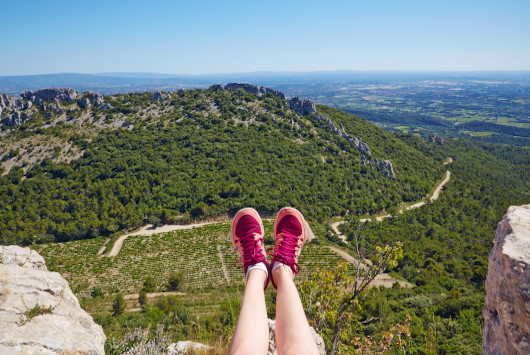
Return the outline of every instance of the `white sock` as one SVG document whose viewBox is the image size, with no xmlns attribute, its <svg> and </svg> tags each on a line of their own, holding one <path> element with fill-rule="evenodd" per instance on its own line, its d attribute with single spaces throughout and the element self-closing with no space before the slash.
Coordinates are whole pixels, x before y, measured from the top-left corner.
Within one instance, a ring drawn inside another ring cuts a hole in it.
<svg viewBox="0 0 530 355">
<path fill-rule="evenodd" d="M 247 280 L 248 280 L 248 276 L 251 270 L 256 269 L 258 269 L 264 271 L 268 276 L 268 271 L 266 266 L 264 262 L 259 262 L 259 263 L 252 265 L 247 268 L 246 279 Z"/>
<path fill-rule="evenodd" d="M 293 278 L 294 278 L 294 274 L 291 268 L 287 265 L 278 261 L 275 261 L 273 265 L 272 270 L 273 271 L 277 268 L 281 266 L 285 267 L 286 268 L 293 274 Z"/>
</svg>

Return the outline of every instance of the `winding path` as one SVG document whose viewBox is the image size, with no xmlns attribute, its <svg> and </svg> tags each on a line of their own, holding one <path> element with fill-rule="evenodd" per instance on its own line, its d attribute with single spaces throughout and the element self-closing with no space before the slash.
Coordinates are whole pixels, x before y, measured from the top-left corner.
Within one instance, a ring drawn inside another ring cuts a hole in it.
<svg viewBox="0 0 530 355">
<path fill-rule="evenodd" d="M 124 241 L 127 237 L 132 236 L 139 236 L 137 235 L 145 236 L 162 233 L 165 233 L 177 230 L 185 230 L 203 226 L 223 222 L 219 220 L 220 221 L 213 221 L 198 223 L 183 225 L 166 225 L 158 227 L 153 227 L 153 225 L 147 225 L 143 227 L 137 231 L 125 234 L 119 237 L 114 244 L 111 251 L 108 253 L 107 257 L 113 257 L 117 255 L 121 249 Z"/>
<path fill-rule="evenodd" d="M 445 178 L 442 181 L 434 190 L 431 197 L 430 196 L 430 201 L 434 201 L 438 199 L 441 191 L 444 185 L 450 181 L 451 172 L 447 169 Z M 345 236 L 338 230 L 338 226 L 346 222 L 344 221 L 338 221 L 331 224 L 331 227 L 336 234 L 346 243 L 348 243 Z M 425 205 L 427 201 L 423 200 L 407 206 L 403 209 L 401 209 L 397 212 L 400 214 L 405 210 L 409 210 L 413 209 L 418 208 Z M 387 218 L 393 217 L 391 213 L 375 217 L 375 221 L 381 221 Z M 374 218 L 363 218 L 359 221 L 363 223 L 371 221 Z"/>
<path fill-rule="evenodd" d="M 387 288 L 393 287 L 394 283 L 397 282 L 399 283 L 401 287 L 411 288 L 415 286 L 414 285 L 406 281 L 396 279 L 390 275 L 386 273 L 379 273 L 375 278 L 370 284 L 370 285 L 379 287 L 380 286 Z M 336 247 L 332 246 L 328 246 L 329 249 L 340 256 L 346 261 L 352 264 L 357 265 L 357 260 L 352 256 L 346 252 Z M 366 265 L 361 263 L 359 268 L 366 269 Z M 370 259 L 365 261 L 371 264 Z"/>
<path fill-rule="evenodd" d="M 122 235 L 116 240 L 110 252 L 105 256 L 109 257 L 113 257 L 117 255 L 121 249 L 125 240 L 130 236 L 146 236 L 156 234 L 165 233 L 177 230 L 185 230 L 217 223 L 227 222 L 229 219 L 224 218 L 220 219 L 198 223 L 183 225 L 165 225 L 158 227 L 153 227 L 153 225 L 147 225 L 141 228 L 140 230 Z M 309 224 L 305 221 L 304 221 L 306 229 L 306 239 L 309 241 L 315 238 L 314 234 Z M 103 255 L 106 246 L 110 239 L 107 239 L 98 252 L 98 255 Z M 228 273 L 224 268 L 227 281 L 229 281 Z M 265 218 L 262 220 L 269 220 Z"/>
</svg>

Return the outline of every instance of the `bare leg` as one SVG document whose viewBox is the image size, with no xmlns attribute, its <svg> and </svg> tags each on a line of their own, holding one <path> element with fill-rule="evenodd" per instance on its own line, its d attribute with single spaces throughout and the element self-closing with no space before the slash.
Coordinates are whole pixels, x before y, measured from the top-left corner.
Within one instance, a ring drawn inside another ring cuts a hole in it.
<svg viewBox="0 0 530 355">
<path fill-rule="evenodd" d="M 320 354 L 305 315 L 299 295 L 293 280 L 293 273 L 282 265 L 273 271 L 273 275 L 277 288 L 276 313 L 276 320 L 275 339 L 279 355 L 286 354 Z"/>
<path fill-rule="evenodd" d="M 263 288 L 267 275 L 263 270 L 255 269 L 249 272 L 248 278 L 243 297 L 241 309 L 237 323 L 228 352 L 228 354 L 266 354 L 268 349 L 269 337 L 268 338 L 269 331 L 266 308 L 264 290 Z"/>
</svg>

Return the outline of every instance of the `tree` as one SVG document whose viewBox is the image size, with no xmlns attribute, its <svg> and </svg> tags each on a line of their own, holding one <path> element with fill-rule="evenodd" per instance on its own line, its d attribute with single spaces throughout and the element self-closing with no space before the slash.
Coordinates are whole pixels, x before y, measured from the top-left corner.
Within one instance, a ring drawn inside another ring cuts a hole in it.
<svg viewBox="0 0 530 355">
<path fill-rule="evenodd" d="M 119 293 L 115 296 L 113 303 L 113 316 L 117 317 L 118 316 L 122 314 L 125 309 L 125 302 L 123 296 L 123 294 Z"/>
<path fill-rule="evenodd" d="M 92 290 L 91 295 L 93 298 L 102 297 L 104 296 L 104 293 L 101 288 L 97 287 L 96 287 Z"/>
<path fill-rule="evenodd" d="M 402 254 L 401 242 L 397 242 L 392 246 L 381 247 L 377 246 L 371 260 L 366 260 L 360 242 L 359 232 L 354 235 L 356 255 L 357 259 L 354 264 L 352 277 L 347 263 L 341 263 L 333 269 L 319 272 L 312 278 L 301 285 L 301 297 L 308 317 L 313 327 L 319 332 L 325 336 L 330 348 L 330 353 L 334 354 L 342 340 L 353 339 L 352 334 L 343 334 L 344 327 L 354 321 L 352 312 L 359 309 L 360 304 L 366 295 L 365 291 L 376 276 L 386 270 L 395 267 Z"/>
<path fill-rule="evenodd" d="M 147 220 L 148 223 L 153 225 L 153 227 L 157 227 L 160 224 L 161 220 L 158 216 L 154 215 L 151 215 Z"/>
<path fill-rule="evenodd" d="M 146 291 L 142 289 L 139 293 L 139 297 L 138 301 L 140 305 L 145 305 L 147 301 L 147 296 Z"/>
<path fill-rule="evenodd" d="M 155 292 L 157 288 L 156 281 L 152 276 L 148 276 L 144 281 L 142 289 L 143 290 L 146 292 Z"/>
<path fill-rule="evenodd" d="M 167 285 L 167 289 L 171 291 L 175 291 L 181 288 L 182 285 L 184 280 L 184 274 L 181 272 L 174 272 L 169 275 Z"/>
</svg>

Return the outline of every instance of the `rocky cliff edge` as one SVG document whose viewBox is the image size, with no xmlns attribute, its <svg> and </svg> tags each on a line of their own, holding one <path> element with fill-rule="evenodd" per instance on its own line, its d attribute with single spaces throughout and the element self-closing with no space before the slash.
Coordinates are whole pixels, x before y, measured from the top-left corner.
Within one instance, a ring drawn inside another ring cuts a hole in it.
<svg viewBox="0 0 530 355">
<path fill-rule="evenodd" d="M 91 316 L 81 309 L 78 300 L 72 292 L 67 282 L 59 273 L 47 271 L 44 259 L 36 252 L 28 248 L 22 248 L 18 246 L 0 246 L 0 354 L 84 354 L 88 355 L 97 354 L 104 354 L 104 348 L 105 336 L 101 327 L 94 322 Z"/>
<path fill-rule="evenodd" d="M 489 257 L 488 273 L 486 281 L 486 292 L 485 307 L 483 313 L 484 318 L 483 341 L 483 354 L 530 354 L 530 205 L 511 206 L 497 228 L 493 249 Z"/>
</svg>

